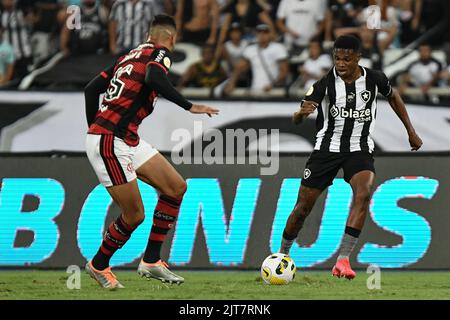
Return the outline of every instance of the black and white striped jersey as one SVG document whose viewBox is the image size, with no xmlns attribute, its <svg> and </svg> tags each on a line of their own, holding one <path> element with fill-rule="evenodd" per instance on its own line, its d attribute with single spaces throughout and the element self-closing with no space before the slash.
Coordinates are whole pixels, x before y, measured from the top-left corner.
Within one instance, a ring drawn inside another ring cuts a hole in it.
<svg viewBox="0 0 450 320">
<path fill-rule="evenodd" d="M 117 45 L 122 50 L 134 48 L 146 40 L 147 33 L 154 15 L 154 11 L 153 2 L 142 0 L 135 2 L 124 0 L 120 0 L 115 2 L 111 10 L 110 19 L 117 22 Z"/>
<path fill-rule="evenodd" d="M 305 97 L 305 100 L 317 102 L 319 105 L 317 109 L 318 113 L 316 124 L 317 131 L 316 136 L 315 150 L 334 152 L 349 152 L 362 151 L 373 152 L 374 148 L 374 142 L 370 136 L 374 129 L 377 109 L 377 94 L 380 93 L 388 98 L 392 95 L 392 88 L 386 75 L 382 72 L 360 67 L 362 72 L 362 76 L 352 83 L 345 83 L 337 74 L 335 68 L 331 69 L 328 74 L 318 81 L 310 88 Z"/>
<path fill-rule="evenodd" d="M 32 53 L 30 37 L 30 30 L 25 19 L 23 11 L 19 9 L 15 9 L 11 11 L 4 10 L 3 12 L 0 8 L 0 23 L 4 30 L 3 39 L 10 43 L 10 44 L 14 49 L 15 59 L 19 60 L 23 58 L 28 58 L 32 56 Z"/>
</svg>

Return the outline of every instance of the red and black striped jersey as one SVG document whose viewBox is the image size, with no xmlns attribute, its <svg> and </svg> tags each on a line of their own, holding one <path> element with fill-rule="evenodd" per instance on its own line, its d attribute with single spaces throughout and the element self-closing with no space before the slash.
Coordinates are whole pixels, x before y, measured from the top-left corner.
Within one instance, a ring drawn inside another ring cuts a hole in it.
<svg viewBox="0 0 450 320">
<path fill-rule="evenodd" d="M 89 128 L 88 134 L 112 134 L 122 139 L 130 146 L 135 146 L 139 143 L 138 128 L 143 119 L 152 113 L 157 97 L 157 93 L 145 83 L 147 65 L 154 64 L 162 68 L 167 74 L 171 64 L 170 51 L 163 47 L 159 47 L 152 43 L 144 43 L 118 59 L 115 65 L 111 68 L 102 72 L 101 76 L 110 80 L 101 104 L 94 121 Z"/>
</svg>

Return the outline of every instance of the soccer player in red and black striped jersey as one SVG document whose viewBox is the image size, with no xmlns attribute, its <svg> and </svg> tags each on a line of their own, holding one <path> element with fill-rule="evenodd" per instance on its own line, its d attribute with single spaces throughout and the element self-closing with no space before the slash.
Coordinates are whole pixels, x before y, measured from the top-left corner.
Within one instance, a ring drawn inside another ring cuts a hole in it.
<svg viewBox="0 0 450 320">
<path fill-rule="evenodd" d="M 159 197 L 153 216 L 153 223 L 147 247 L 138 268 L 138 273 L 143 276 L 171 283 L 183 283 L 184 279 L 169 270 L 167 263 L 161 260 L 160 250 L 167 233 L 175 223 L 186 187 L 185 181 L 164 157 L 152 146 L 138 136 L 138 128 L 143 119 L 152 113 L 159 94 L 191 113 L 213 115 L 218 114 L 219 110 L 203 105 L 193 104 L 185 99 L 170 83 L 167 74 L 172 63 L 171 56 L 176 40 L 176 26 L 172 17 L 164 15 L 157 15 L 152 22 L 147 41 L 118 59 L 114 66 L 102 72 L 85 87 L 86 114 L 89 127 L 86 143 L 87 156 L 99 179 L 121 210 L 121 214 L 106 230 L 101 246 L 96 255 L 86 264 L 86 271 L 104 288 L 118 288 L 123 287 L 112 272 L 108 262 L 113 254 L 127 242 L 133 232 L 144 219 L 144 208 L 137 182 L 137 178 L 151 185 L 158 191 Z M 99 95 L 105 92 L 100 108 L 98 107 Z"/>
</svg>

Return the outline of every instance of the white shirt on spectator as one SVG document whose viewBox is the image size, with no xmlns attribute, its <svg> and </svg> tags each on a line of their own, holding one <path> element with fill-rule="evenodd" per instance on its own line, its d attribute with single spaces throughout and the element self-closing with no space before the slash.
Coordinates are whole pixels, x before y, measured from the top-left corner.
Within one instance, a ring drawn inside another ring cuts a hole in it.
<svg viewBox="0 0 450 320">
<path fill-rule="evenodd" d="M 313 58 L 308 58 L 303 65 L 304 70 L 308 73 L 319 78 L 323 75 L 324 70 L 328 70 L 329 69 L 333 66 L 333 62 L 328 54 L 322 54 L 315 60 L 311 59 Z M 305 89 L 309 89 L 317 80 L 311 79 L 305 82 Z"/>
<path fill-rule="evenodd" d="M 415 85 L 420 86 L 428 83 L 432 80 L 436 73 L 439 73 L 442 69 L 441 65 L 439 61 L 433 58 L 431 58 L 429 62 L 425 64 L 419 60 L 411 64 L 408 71 L 410 76 L 411 76 L 411 80 Z"/>
<path fill-rule="evenodd" d="M 307 46 L 311 38 L 316 34 L 318 23 L 324 19 L 325 11 L 324 0 L 306 0 L 302 1 L 296 0 L 282 0 L 279 5 L 277 13 L 277 19 L 285 19 L 285 24 L 287 28 L 298 33 L 300 37 L 296 39 L 288 34 L 284 35 L 286 46 L 290 48 L 293 44 L 299 46 Z"/>
<path fill-rule="evenodd" d="M 252 76 L 252 81 L 251 90 L 256 92 L 261 91 L 267 86 L 272 84 L 279 76 L 279 67 L 278 63 L 282 60 L 286 60 L 288 57 L 287 51 L 284 45 L 276 42 L 272 42 L 265 48 L 260 48 L 258 44 L 249 45 L 244 51 L 243 56 L 251 64 Z M 264 59 L 264 62 L 260 59 Z M 270 77 L 268 74 L 269 71 Z"/>
<path fill-rule="evenodd" d="M 234 45 L 234 43 L 230 40 L 226 42 L 225 43 L 225 48 L 230 57 L 232 65 L 235 66 L 240 59 L 242 58 L 244 50 L 248 46 L 248 42 L 245 40 L 241 40 L 239 46 Z"/>
</svg>

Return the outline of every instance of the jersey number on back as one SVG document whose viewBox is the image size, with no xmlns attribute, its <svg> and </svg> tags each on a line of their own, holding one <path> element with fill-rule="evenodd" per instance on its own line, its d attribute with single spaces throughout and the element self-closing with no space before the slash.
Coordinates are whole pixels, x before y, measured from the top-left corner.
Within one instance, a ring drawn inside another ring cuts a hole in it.
<svg viewBox="0 0 450 320">
<path fill-rule="evenodd" d="M 110 82 L 110 85 L 105 95 L 104 99 L 109 102 L 110 101 L 117 99 L 122 93 L 124 86 L 125 88 L 125 84 L 120 78 L 123 74 L 127 74 L 130 75 L 133 69 L 133 65 L 130 64 L 123 67 L 118 68 Z"/>
</svg>

